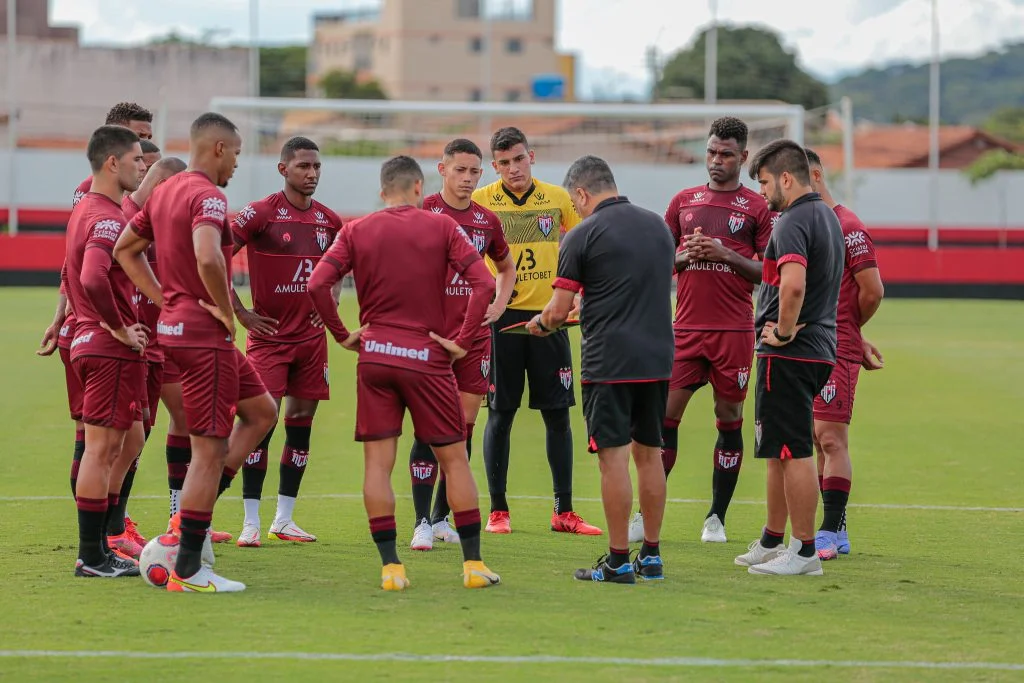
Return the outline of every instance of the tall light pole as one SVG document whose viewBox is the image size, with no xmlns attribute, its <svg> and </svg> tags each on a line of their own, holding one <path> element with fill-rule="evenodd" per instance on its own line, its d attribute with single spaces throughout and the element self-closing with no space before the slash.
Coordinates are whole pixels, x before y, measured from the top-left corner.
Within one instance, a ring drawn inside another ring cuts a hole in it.
<svg viewBox="0 0 1024 683">
<path fill-rule="evenodd" d="M 18 138 L 18 107 L 16 87 L 17 81 L 17 44 L 16 37 L 17 31 L 16 0 L 7 0 L 6 6 L 7 20 L 7 84 L 8 126 L 8 184 L 9 198 L 8 202 L 9 212 L 8 222 L 9 232 L 12 236 L 18 234 L 17 175 L 16 158 Z"/>
<path fill-rule="evenodd" d="M 705 73 L 704 80 L 705 104 L 716 104 L 717 98 L 717 0 L 709 0 L 711 16 L 711 25 L 705 36 Z"/>
<path fill-rule="evenodd" d="M 929 104 L 929 223 L 928 244 L 929 250 L 936 250 L 938 245 L 939 160 L 940 84 L 940 37 L 938 11 L 938 0 L 931 0 L 931 50 Z"/>
<path fill-rule="evenodd" d="M 260 58 L 258 41 L 259 29 L 259 0 L 250 0 L 249 6 L 250 38 L 249 60 L 250 78 L 250 97 L 260 97 Z"/>
</svg>

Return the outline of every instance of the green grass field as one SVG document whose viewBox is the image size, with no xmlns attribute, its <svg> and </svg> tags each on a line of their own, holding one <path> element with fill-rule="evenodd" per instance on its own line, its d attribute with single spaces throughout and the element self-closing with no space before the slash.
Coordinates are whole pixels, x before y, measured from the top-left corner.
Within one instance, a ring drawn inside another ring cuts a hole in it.
<svg viewBox="0 0 1024 683">
<path fill-rule="evenodd" d="M 75 581 L 76 519 L 67 479 L 73 435 L 67 413 L 60 360 L 32 355 L 53 306 L 54 291 L 3 289 L 0 415 L 4 416 L 0 454 L 0 680 L 80 680 L 103 675 L 125 680 L 181 679 L 172 658 L 213 680 L 454 680 L 803 680 L 908 681 L 1019 680 L 1024 678 L 1024 573 L 1021 567 L 1024 515 L 1024 450 L 1019 443 L 1024 395 L 1024 303 L 888 300 L 868 331 L 886 355 L 886 370 L 862 376 L 852 437 L 855 478 L 850 523 L 854 554 L 827 564 L 824 578 L 753 577 L 731 563 L 762 526 L 764 466 L 749 457 L 728 520 L 729 544 L 711 547 L 697 541 L 710 487 L 714 427 L 708 391 L 697 396 L 681 429 L 679 463 L 671 478 L 662 545 L 668 579 L 659 585 L 603 586 L 574 582 L 570 573 L 605 552 L 606 538 L 567 537 L 549 532 L 550 485 L 539 415 L 523 410 L 515 427 L 509 488 L 515 534 L 482 539 L 485 558 L 505 584 L 487 592 L 462 589 L 458 547 L 403 553 L 413 588 L 398 595 L 378 589 L 379 565 L 360 500 L 362 451 L 353 441 L 355 356 L 332 349 L 333 401 L 321 407 L 296 519 L 321 540 L 305 547 L 266 542 L 260 550 L 218 545 L 218 569 L 250 585 L 243 594 L 214 597 L 169 595 L 137 581 Z M 163 414 L 140 465 L 130 512 L 147 536 L 167 523 Z M 596 465 L 586 451 L 580 408 L 572 411 L 576 438 L 575 508 L 603 527 Z M 395 471 L 401 546 L 407 547 L 413 524 L 407 467 Z M 243 520 L 238 481 L 216 508 L 215 527 L 237 534 Z M 264 527 L 272 517 L 277 468 L 271 467 L 263 510 Z M 478 483 L 484 484 L 479 437 L 473 461 Z M 812 659 L 847 662 L 840 669 L 811 663 Z M 353 320 L 352 295 L 346 291 L 347 319 Z M 746 438 L 752 444 L 752 417 L 747 415 Z"/>
</svg>

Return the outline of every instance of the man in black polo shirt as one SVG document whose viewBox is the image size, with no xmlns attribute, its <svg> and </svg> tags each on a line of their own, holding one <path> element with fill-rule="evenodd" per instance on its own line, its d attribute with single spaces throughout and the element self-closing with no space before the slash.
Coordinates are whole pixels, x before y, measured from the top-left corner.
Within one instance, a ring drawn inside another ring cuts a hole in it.
<svg viewBox="0 0 1024 683">
<path fill-rule="evenodd" d="M 566 320 L 577 292 L 583 294 L 581 312 L 582 334 L 582 393 L 591 451 L 599 454 L 603 498 L 611 550 L 590 569 L 576 570 L 575 579 L 619 583 L 635 583 L 637 575 L 642 579 L 663 579 L 663 568 L 658 545 L 665 502 L 665 476 L 661 458 L 661 433 L 674 350 L 670 301 L 674 246 L 667 224 L 659 215 L 633 205 L 618 193 L 609 165 L 595 156 L 584 156 L 572 164 L 563 183 L 584 221 L 565 237 L 560 250 L 553 297 L 542 313 L 534 317 L 528 327 L 530 333 L 541 337 L 556 331 Z M 628 528 L 633 496 L 629 470 L 630 449 L 637 468 L 640 505 L 644 512 L 644 543 L 634 563 L 629 563 Z"/>
<path fill-rule="evenodd" d="M 756 154 L 750 165 L 751 177 L 757 180 L 771 210 L 782 212 L 766 248 L 755 325 L 759 339 L 757 350 L 757 382 L 755 398 L 755 456 L 767 459 L 767 522 L 760 539 L 751 543 L 748 552 L 735 558 L 735 564 L 749 567 L 749 573 L 772 575 L 819 575 L 823 573 L 814 542 L 818 491 L 813 440 L 813 401 L 830 376 L 836 357 L 837 342 L 836 329 L 837 305 L 843 269 L 845 243 L 837 216 L 811 188 L 808 159 L 801 145 L 785 138 L 768 144 Z M 788 549 L 782 543 L 788 517 L 792 531 Z"/>
</svg>

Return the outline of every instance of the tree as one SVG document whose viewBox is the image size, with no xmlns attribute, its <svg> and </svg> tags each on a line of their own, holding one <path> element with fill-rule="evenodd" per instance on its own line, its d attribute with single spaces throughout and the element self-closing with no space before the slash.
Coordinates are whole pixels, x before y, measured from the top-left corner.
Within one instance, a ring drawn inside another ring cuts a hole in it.
<svg viewBox="0 0 1024 683">
<path fill-rule="evenodd" d="M 306 89 L 307 47 L 303 45 L 298 46 L 260 47 L 260 95 L 264 97 L 305 97 Z"/>
<path fill-rule="evenodd" d="M 351 72 L 336 69 L 325 73 L 320 79 L 319 84 L 326 98 L 333 99 L 388 99 L 377 80 L 372 80 L 360 83 L 355 74 Z"/>
<path fill-rule="evenodd" d="M 1024 143 L 1024 105 L 1014 107 L 1003 107 L 994 112 L 981 126 L 983 130 L 995 136 L 1017 143 Z"/>
<path fill-rule="evenodd" d="M 1000 171 L 1009 170 L 1024 171 L 1024 155 L 1008 152 L 1002 149 L 988 151 L 982 155 L 963 171 L 973 186 L 990 178 Z"/>
<path fill-rule="evenodd" d="M 823 106 L 829 102 L 827 87 L 797 65 L 795 55 L 784 48 L 775 32 L 759 28 L 719 26 L 718 30 L 717 85 L 716 95 L 719 100 L 780 100 L 801 105 L 809 109 Z M 676 53 L 666 64 L 656 88 L 656 93 L 684 92 L 695 98 L 704 98 L 704 78 L 706 30 L 697 37 L 693 45 Z"/>
</svg>

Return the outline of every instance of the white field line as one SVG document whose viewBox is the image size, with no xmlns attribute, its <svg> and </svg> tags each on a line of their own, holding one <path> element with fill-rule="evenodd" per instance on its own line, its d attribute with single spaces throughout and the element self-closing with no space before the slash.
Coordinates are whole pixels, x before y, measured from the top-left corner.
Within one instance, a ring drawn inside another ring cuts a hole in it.
<svg viewBox="0 0 1024 683">
<path fill-rule="evenodd" d="M 964 512 L 1013 513 L 1024 513 L 1024 507 L 993 507 L 915 504 L 859 503 L 850 503 L 848 507 L 868 509 Z M 70 495 L 46 496 L 0 496 L 0 503 L 7 502 L 11 503 L 30 502 L 63 501 L 72 502 Z M 356 499 L 361 500 L 362 494 L 356 493 L 329 493 L 327 494 L 302 494 L 301 498 L 310 500 L 323 499 Z M 508 500 L 541 501 L 551 501 L 551 496 L 519 495 L 509 495 Z M 708 499 L 670 498 L 666 502 L 676 504 L 708 504 Z M 763 506 L 765 501 L 747 500 L 733 500 L 732 505 L 748 505 Z M 166 500 L 167 496 L 149 495 L 132 496 L 131 500 Z M 598 498 L 585 498 L 575 497 L 577 502 L 598 503 L 602 501 Z M 239 500 L 238 496 L 225 496 L 224 500 Z M 411 496 L 398 494 L 399 498 L 411 498 Z"/>
<path fill-rule="evenodd" d="M 130 659 L 183 659 L 264 660 L 365 662 L 421 663 L 434 664 L 455 663 L 466 664 L 569 665 L 686 668 L 836 668 L 968 670 L 1024 671 L 1024 664 L 991 662 L 891 661 L 855 661 L 780 659 L 729 659 L 686 657 L 654 658 L 649 659 L 620 657 L 575 657 L 551 655 L 504 656 L 451 655 L 425 655 L 391 652 L 365 654 L 347 653 L 263 652 L 181 652 L 18 650 L 0 650 L 0 658 L 45 659 L 86 659 L 107 658 Z"/>
</svg>

